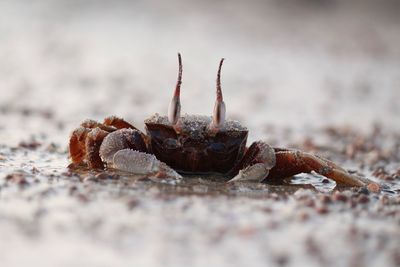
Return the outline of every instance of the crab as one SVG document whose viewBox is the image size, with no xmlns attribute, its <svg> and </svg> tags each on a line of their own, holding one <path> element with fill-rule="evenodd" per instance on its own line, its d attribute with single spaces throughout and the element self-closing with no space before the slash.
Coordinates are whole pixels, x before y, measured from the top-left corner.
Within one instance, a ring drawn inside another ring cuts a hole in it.
<svg viewBox="0 0 400 267">
<path fill-rule="evenodd" d="M 297 174 L 314 172 L 333 180 L 339 185 L 354 186 L 365 186 L 367 183 L 365 179 L 350 173 L 331 161 L 309 153 L 290 149 L 272 147 L 263 141 L 257 141 L 246 147 L 248 129 L 237 121 L 225 119 L 226 109 L 221 88 L 221 70 L 224 59 L 220 61 L 217 74 L 216 85 L 216 99 L 213 116 L 181 115 L 180 93 L 183 69 L 181 55 L 178 54 L 179 71 L 176 85 L 173 96 L 168 109 L 168 116 L 154 115 L 145 121 L 145 134 L 124 119 L 113 116 L 105 118 L 102 124 L 91 119 L 84 121 L 71 135 L 69 145 L 69 153 L 73 164 L 85 164 L 92 169 L 99 169 L 110 168 L 142 175 L 149 177 L 169 177 L 181 179 L 181 174 L 203 174 L 218 173 L 226 176 L 228 182 L 250 182 L 279 181 Z"/>
</svg>

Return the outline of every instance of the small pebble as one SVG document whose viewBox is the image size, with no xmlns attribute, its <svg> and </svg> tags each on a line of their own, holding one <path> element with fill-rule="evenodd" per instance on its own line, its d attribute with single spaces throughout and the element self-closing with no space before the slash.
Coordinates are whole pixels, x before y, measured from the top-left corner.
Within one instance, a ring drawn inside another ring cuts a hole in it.
<svg viewBox="0 0 400 267">
<path fill-rule="evenodd" d="M 390 201 L 388 196 L 386 195 L 381 195 L 379 199 L 379 203 L 384 206 L 389 205 L 389 201 Z"/>
<path fill-rule="evenodd" d="M 240 237 L 246 238 L 250 238 L 256 235 L 257 231 L 256 228 L 249 226 L 241 228 L 237 230 L 237 232 Z"/>
<path fill-rule="evenodd" d="M 303 222 L 308 220 L 310 217 L 309 213 L 308 213 L 305 211 L 300 211 L 297 216 L 298 216 L 298 219 Z"/>
<path fill-rule="evenodd" d="M 261 210 L 266 213 L 271 213 L 274 211 L 269 207 L 263 207 Z"/>
<path fill-rule="evenodd" d="M 120 178 L 120 176 L 116 174 L 100 173 L 102 174 L 99 174 L 95 177 L 98 178 L 100 180 L 105 179 L 116 180 Z"/>
<path fill-rule="evenodd" d="M 89 200 L 87 196 L 81 193 L 77 194 L 76 196 L 80 202 L 87 203 Z"/>
<path fill-rule="evenodd" d="M 332 196 L 334 197 L 332 197 L 334 201 L 347 202 L 348 198 L 347 196 L 341 193 L 337 192 Z"/>
<path fill-rule="evenodd" d="M 58 147 L 59 149 L 58 145 L 54 144 L 55 143 L 50 143 L 46 148 L 45 150 L 50 153 L 54 153 L 57 152 Z"/>
<path fill-rule="evenodd" d="M 41 146 L 42 144 L 36 141 L 32 140 L 27 142 L 25 141 L 20 142 L 18 146 L 22 148 L 30 149 L 34 150 Z"/>
<path fill-rule="evenodd" d="M 368 183 L 367 189 L 371 192 L 375 193 L 379 193 L 381 190 L 380 186 L 376 183 L 370 183 L 369 185 Z"/>
<path fill-rule="evenodd" d="M 98 182 L 99 181 L 97 177 L 93 176 L 90 176 L 86 177 L 82 180 L 85 182 L 89 181 L 92 182 Z"/>
<path fill-rule="evenodd" d="M 276 221 L 269 221 L 266 226 L 268 229 L 277 229 L 279 227 L 279 223 Z"/>
<path fill-rule="evenodd" d="M 32 174 L 37 174 L 41 172 L 35 167 L 34 166 L 31 170 Z"/>
<path fill-rule="evenodd" d="M 103 180 L 112 179 L 111 175 L 110 175 L 107 173 L 103 172 L 98 174 L 94 177 L 99 180 Z"/>
<path fill-rule="evenodd" d="M 313 199 L 309 198 L 302 201 L 302 202 L 304 206 L 311 207 L 315 207 L 315 201 Z"/>
<path fill-rule="evenodd" d="M 280 255 L 275 258 L 276 265 L 277 264 L 279 266 L 287 266 L 289 263 L 290 259 L 288 255 Z"/>
<path fill-rule="evenodd" d="M 395 266 L 400 266 L 400 251 L 398 250 L 394 250 L 393 253 L 393 262 Z"/>
<path fill-rule="evenodd" d="M 134 198 L 130 199 L 127 203 L 127 206 L 129 210 L 132 210 L 138 206 L 140 202 L 138 202 L 140 201 Z"/>
<path fill-rule="evenodd" d="M 279 200 L 280 198 L 280 196 L 276 193 L 272 193 L 268 196 L 273 200 Z"/>
<path fill-rule="evenodd" d="M 330 196 L 326 195 L 321 195 L 320 194 L 319 199 L 321 202 L 321 203 L 326 204 L 332 203 L 332 200 Z"/>
<path fill-rule="evenodd" d="M 329 213 L 329 211 L 327 207 L 325 206 L 317 206 L 315 209 L 317 213 L 321 214 L 325 214 Z"/>
<path fill-rule="evenodd" d="M 358 203 L 363 204 L 365 204 L 369 202 L 370 201 L 368 196 L 364 194 L 361 194 L 357 199 Z"/>
<path fill-rule="evenodd" d="M 77 186 L 73 185 L 75 186 L 71 186 L 68 191 L 69 191 L 69 195 L 73 195 L 76 191 L 77 192 L 78 189 Z"/>
<path fill-rule="evenodd" d="M 24 186 L 29 185 L 29 183 L 26 179 L 24 175 L 20 173 L 14 173 L 6 176 L 5 179 L 6 181 L 14 183 L 20 186 Z"/>
<path fill-rule="evenodd" d="M 369 195 L 369 192 L 367 188 L 365 187 L 363 187 L 359 189 L 358 192 L 360 194 Z"/>
<path fill-rule="evenodd" d="M 356 207 L 358 203 L 355 199 L 351 199 L 350 202 L 350 206 L 351 208 L 355 208 Z"/>
<path fill-rule="evenodd" d="M 73 175 L 74 174 L 70 171 L 65 171 L 67 172 L 63 172 L 60 174 L 68 177 L 72 177 Z"/>
</svg>

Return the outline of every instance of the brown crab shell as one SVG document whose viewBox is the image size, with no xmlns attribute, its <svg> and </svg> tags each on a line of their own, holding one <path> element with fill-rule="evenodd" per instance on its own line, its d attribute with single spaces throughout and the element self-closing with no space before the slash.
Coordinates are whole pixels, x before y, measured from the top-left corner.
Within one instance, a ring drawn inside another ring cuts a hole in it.
<svg viewBox="0 0 400 267">
<path fill-rule="evenodd" d="M 149 147 L 152 153 L 159 159 L 180 173 L 218 173 L 225 174 L 229 172 L 239 160 L 243 157 L 245 149 L 248 133 L 247 129 L 243 127 L 235 128 L 222 129 L 218 131 L 211 131 L 206 128 L 207 120 L 199 122 L 204 124 L 204 130 L 201 125 L 197 125 L 194 130 L 187 130 L 184 124 L 179 127 L 175 127 L 165 121 L 157 120 L 147 120 L 145 123 L 147 132 L 149 139 Z"/>
</svg>

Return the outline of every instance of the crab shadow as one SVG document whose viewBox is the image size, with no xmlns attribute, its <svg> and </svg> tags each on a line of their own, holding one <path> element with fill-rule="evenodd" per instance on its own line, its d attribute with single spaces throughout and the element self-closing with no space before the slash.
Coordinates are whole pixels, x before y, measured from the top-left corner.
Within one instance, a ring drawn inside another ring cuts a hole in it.
<svg viewBox="0 0 400 267">
<path fill-rule="evenodd" d="M 167 179 L 129 173 L 113 169 L 99 170 L 93 170 L 83 166 L 70 166 L 69 169 L 72 175 L 78 177 L 79 181 L 85 183 L 94 183 L 100 186 L 109 187 L 111 186 L 120 188 L 143 191 L 158 192 L 162 194 L 179 195 L 203 195 L 207 196 L 214 195 L 240 196 L 257 197 L 270 197 L 272 194 L 281 196 L 294 194 L 297 190 L 302 189 L 310 190 L 316 193 L 321 192 L 331 192 L 337 189 L 335 182 L 313 174 L 302 174 L 287 178 L 279 182 L 273 181 L 267 181 L 262 183 L 244 182 L 227 183 L 228 178 L 219 174 L 195 175 L 190 175 L 184 174 L 182 179 Z"/>
</svg>

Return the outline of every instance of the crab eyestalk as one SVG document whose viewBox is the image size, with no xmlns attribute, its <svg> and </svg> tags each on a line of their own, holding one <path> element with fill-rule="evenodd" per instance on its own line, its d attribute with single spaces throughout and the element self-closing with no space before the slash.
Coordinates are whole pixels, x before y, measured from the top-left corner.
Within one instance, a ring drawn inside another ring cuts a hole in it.
<svg viewBox="0 0 400 267">
<path fill-rule="evenodd" d="M 177 123 L 180 116 L 181 107 L 180 100 L 180 89 L 182 81 L 182 73 L 183 69 L 182 66 L 182 62 L 180 53 L 178 53 L 178 59 L 179 67 L 177 83 L 175 89 L 173 97 L 169 105 L 168 112 L 168 119 L 170 123 L 174 125 Z"/>
<path fill-rule="evenodd" d="M 216 100 L 213 113 L 213 117 L 211 125 L 212 130 L 213 129 L 217 129 L 221 127 L 224 123 L 225 122 L 226 110 L 225 104 L 223 100 L 223 96 L 222 94 L 220 77 L 221 75 L 221 70 L 224 59 L 225 58 L 222 58 L 219 64 L 218 72 L 217 76 L 216 85 Z"/>
</svg>

